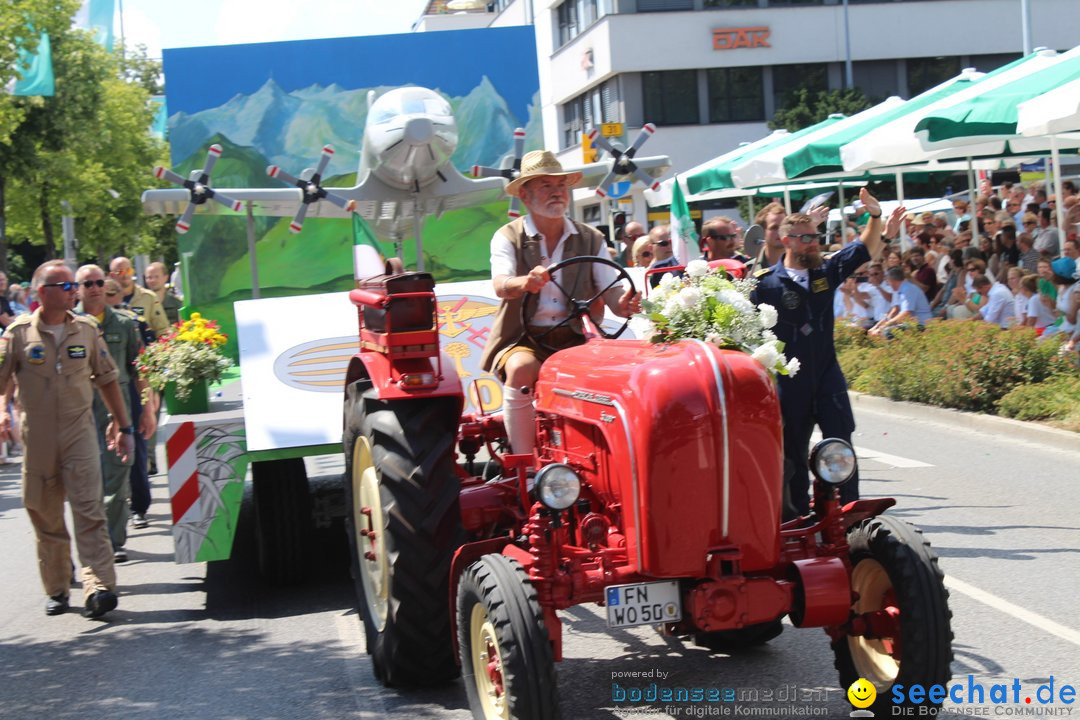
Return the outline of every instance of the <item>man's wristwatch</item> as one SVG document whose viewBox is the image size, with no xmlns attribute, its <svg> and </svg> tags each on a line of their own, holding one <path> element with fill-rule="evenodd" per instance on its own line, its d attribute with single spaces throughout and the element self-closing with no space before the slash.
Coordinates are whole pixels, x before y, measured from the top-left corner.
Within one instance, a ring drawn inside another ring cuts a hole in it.
<svg viewBox="0 0 1080 720">
<path fill-rule="evenodd" d="M 131 435 L 134 434 L 135 430 L 134 426 L 128 425 L 130 426 L 124 426 L 119 428 L 119 432 L 122 434 L 127 434 Z"/>
</svg>

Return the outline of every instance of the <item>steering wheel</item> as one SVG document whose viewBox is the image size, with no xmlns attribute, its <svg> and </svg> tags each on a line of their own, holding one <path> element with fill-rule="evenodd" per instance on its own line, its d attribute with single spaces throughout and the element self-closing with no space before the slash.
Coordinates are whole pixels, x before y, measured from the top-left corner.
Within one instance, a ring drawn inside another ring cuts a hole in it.
<svg viewBox="0 0 1080 720">
<path fill-rule="evenodd" d="M 540 332 L 531 332 L 527 323 L 523 323 L 526 336 L 541 348 L 553 352 L 560 349 L 548 345 L 544 340 L 550 333 L 561 327 L 568 326 L 571 320 L 587 314 L 591 304 L 622 280 L 627 281 L 631 290 L 636 293 L 637 289 L 631 277 L 623 267 L 611 260 L 597 256 L 578 256 L 566 259 L 547 267 L 548 273 L 552 276 L 550 281 L 562 294 L 567 302 L 569 313 L 567 317 L 557 324 Z M 614 280 L 589 299 L 580 299 L 575 296 L 577 289 L 576 285 L 568 291 L 555 279 L 554 274 L 565 268 L 582 263 L 608 265 L 619 272 Z M 614 332 L 606 332 L 599 323 L 596 323 L 601 336 L 607 339 L 613 339 L 618 337 L 627 329 L 630 318 L 626 318 L 620 328 Z M 522 305 L 523 318 L 530 316 L 530 303 L 535 306 L 539 293 L 528 293 Z"/>
</svg>

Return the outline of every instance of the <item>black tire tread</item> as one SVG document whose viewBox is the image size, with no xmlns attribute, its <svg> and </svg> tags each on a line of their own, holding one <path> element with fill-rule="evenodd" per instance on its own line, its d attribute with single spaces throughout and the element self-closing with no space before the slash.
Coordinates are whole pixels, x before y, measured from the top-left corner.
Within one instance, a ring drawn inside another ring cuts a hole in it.
<svg viewBox="0 0 1080 720">
<path fill-rule="evenodd" d="M 516 720 L 557 720 L 560 716 L 557 692 L 557 683 L 551 643 L 535 590 L 522 566 L 514 560 L 498 554 L 487 554 L 467 568 L 460 579 L 457 603 L 459 644 L 465 685 L 477 720 L 484 720 L 475 701 L 476 690 L 472 675 L 470 640 L 468 625 L 472 607 L 470 596 L 487 605 L 488 617 L 496 629 L 502 655 L 504 679 L 509 692 L 510 716 Z"/>
<path fill-rule="evenodd" d="M 894 683 L 909 687 L 916 682 L 926 687 L 938 684 L 945 686 L 951 678 L 952 648 L 951 611 L 948 606 L 948 595 L 938 558 L 919 528 L 886 515 L 864 520 L 850 531 L 848 537 L 853 568 L 860 559 L 870 557 L 880 562 L 888 574 L 901 609 L 901 631 L 902 655 L 899 674 Z M 842 688 L 846 690 L 858 678 L 845 636 L 833 643 L 834 664 L 839 673 Z M 880 691 L 871 711 L 889 714 L 893 705 L 891 691 Z"/>
<path fill-rule="evenodd" d="M 252 464 L 252 488 L 255 511 L 255 529 L 259 572 L 262 577 L 273 584 L 286 585 L 299 583 L 307 577 L 310 562 L 311 524 L 311 504 L 305 466 L 302 457 L 256 462 Z"/>
<path fill-rule="evenodd" d="M 449 571 L 453 553 L 463 540 L 458 495 L 460 489 L 452 468 L 458 417 L 455 398 L 382 401 L 369 381 L 361 380 L 347 387 L 345 410 L 346 494 L 349 505 L 347 520 L 354 578 L 360 611 L 365 623 L 368 652 L 372 654 L 377 678 L 388 686 L 424 686 L 444 683 L 457 677 L 458 670 L 452 649 L 449 599 Z M 387 524 L 385 539 L 391 567 L 387 623 L 382 633 L 367 619 L 352 519 L 351 469 L 353 444 L 362 433 L 371 441 L 373 462 L 379 475 L 383 506 Z"/>
</svg>

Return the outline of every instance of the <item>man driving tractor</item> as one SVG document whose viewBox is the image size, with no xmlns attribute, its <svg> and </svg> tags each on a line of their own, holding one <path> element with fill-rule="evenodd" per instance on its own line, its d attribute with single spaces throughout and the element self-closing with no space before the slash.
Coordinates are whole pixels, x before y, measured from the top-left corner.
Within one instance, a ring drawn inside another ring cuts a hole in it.
<svg viewBox="0 0 1080 720">
<path fill-rule="evenodd" d="M 555 351 L 584 343 L 580 320 L 570 317 L 569 296 L 592 298 L 604 288 L 603 299 L 615 314 L 625 318 L 640 310 L 640 294 L 616 284 L 616 270 L 602 264 L 576 265 L 563 269 L 554 281 L 546 268 L 565 259 L 581 256 L 609 257 L 601 232 L 572 220 L 566 214 L 570 204 L 570 189 L 582 179 L 581 172 L 565 171 L 551 151 L 531 151 L 524 156 L 520 175 L 506 186 L 506 192 L 521 199 L 528 213 L 502 226 L 491 240 L 491 270 L 495 293 L 502 300 L 481 359 L 483 369 L 497 373 L 504 382 L 504 417 L 508 437 L 514 454 L 532 454 L 535 432 L 532 392 L 542 362 Z"/>
</svg>

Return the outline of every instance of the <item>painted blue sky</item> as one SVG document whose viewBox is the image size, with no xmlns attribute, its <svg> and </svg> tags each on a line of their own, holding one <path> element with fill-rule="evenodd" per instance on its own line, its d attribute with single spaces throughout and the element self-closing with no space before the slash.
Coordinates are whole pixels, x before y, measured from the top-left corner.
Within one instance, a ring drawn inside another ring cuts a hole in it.
<svg viewBox="0 0 1080 720">
<path fill-rule="evenodd" d="M 439 89 L 451 96 L 465 95 L 486 75 L 522 123 L 528 118 L 528 105 L 539 83 L 532 26 L 467 30 L 171 49 L 162 51 L 169 113 L 192 113 L 221 105 L 236 95 L 253 93 L 271 77 L 287 92 L 317 84 L 324 86 L 335 83 L 347 89 L 413 84 Z"/>
</svg>

